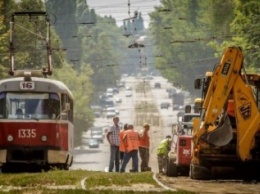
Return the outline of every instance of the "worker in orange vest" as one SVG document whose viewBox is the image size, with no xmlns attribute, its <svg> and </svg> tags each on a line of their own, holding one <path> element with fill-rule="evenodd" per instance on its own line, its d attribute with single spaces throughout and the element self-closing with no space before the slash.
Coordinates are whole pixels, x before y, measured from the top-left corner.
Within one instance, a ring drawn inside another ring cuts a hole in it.
<svg viewBox="0 0 260 194">
<path fill-rule="evenodd" d="M 120 162 L 122 165 L 123 158 L 125 151 L 124 143 L 123 139 L 125 132 L 127 129 L 127 124 L 124 124 L 124 127 L 120 130 L 119 135 L 120 145 L 119 143 L 120 158 Z"/>
<path fill-rule="evenodd" d="M 134 130 L 134 126 L 132 124 L 128 124 L 128 128 L 125 132 L 125 134 L 123 138 L 123 140 L 125 147 L 125 151 L 122 164 L 120 170 L 120 172 L 125 172 L 125 170 L 126 166 L 131 158 L 132 158 L 133 162 L 133 171 L 131 172 L 138 172 L 138 158 L 139 140 L 139 134 L 138 132 Z"/>
<path fill-rule="evenodd" d="M 141 172 L 150 171 L 151 171 L 151 168 L 148 166 L 150 154 L 149 151 L 150 143 L 150 139 L 149 135 L 150 125 L 147 123 L 146 122 L 143 126 L 143 128 L 140 132 L 139 135 L 140 139 L 139 146 L 139 154 L 141 159 L 141 163 L 140 168 L 141 168 Z"/>
</svg>

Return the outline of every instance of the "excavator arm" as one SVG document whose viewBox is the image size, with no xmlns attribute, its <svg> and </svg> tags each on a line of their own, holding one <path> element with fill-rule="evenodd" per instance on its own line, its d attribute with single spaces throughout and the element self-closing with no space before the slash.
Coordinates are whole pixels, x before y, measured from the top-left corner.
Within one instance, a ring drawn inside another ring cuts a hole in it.
<svg viewBox="0 0 260 194">
<path fill-rule="evenodd" d="M 241 71 L 243 64 L 243 55 L 241 49 L 237 47 L 230 47 L 225 50 L 219 65 L 215 69 L 212 75 L 209 87 L 208 87 L 202 108 L 202 113 L 199 128 L 195 130 L 193 137 L 195 145 L 198 145 L 199 141 L 203 141 L 216 146 L 223 146 L 228 144 L 233 137 L 233 131 L 228 117 L 225 113 L 225 105 L 229 95 L 232 90 L 235 104 L 236 115 L 237 129 L 237 150 L 238 154 L 242 160 L 250 159 L 250 150 L 253 145 L 255 133 L 259 130 L 259 112 L 256 104 L 251 86 L 247 85 L 244 80 Z M 223 113 L 223 122 L 217 123 L 218 118 Z"/>
<path fill-rule="evenodd" d="M 260 116 L 257 104 L 255 98 L 254 93 L 251 86 L 247 85 L 245 85 L 244 80 L 240 77 L 239 77 L 236 82 L 234 86 L 234 91 L 235 105 L 237 125 L 237 150 L 238 154 L 243 161 L 251 159 L 251 155 L 250 151 L 254 146 L 254 138 L 256 133 L 260 128 L 259 123 L 260 125 Z"/>
</svg>

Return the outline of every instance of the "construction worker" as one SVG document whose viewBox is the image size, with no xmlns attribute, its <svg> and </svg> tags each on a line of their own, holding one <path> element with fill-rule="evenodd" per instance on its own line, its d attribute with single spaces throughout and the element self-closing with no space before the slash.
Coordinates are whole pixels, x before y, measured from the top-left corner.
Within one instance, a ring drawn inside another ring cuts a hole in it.
<svg viewBox="0 0 260 194">
<path fill-rule="evenodd" d="M 168 135 L 167 134 L 166 139 L 165 139 L 161 141 L 157 150 L 157 156 L 159 171 L 160 174 L 165 174 L 167 169 L 168 158 L 168 154 L 171 149 L 171 147 L 172 139 L 170 135 Z"/>
<path fill-rule="evenodd" d="M 141 168 L 141 172 L 150 171 L 151 171 L 151 169 L 148 165 L 150 156 L 149 150 L 150 144 L 150 139 L 149 135 L 150 125 L 148 123 L 144 123 L 143 128 L 140 132 L 139 135 L 140 139 L 139 146 L 139 154 L 141 159 L 141 163 L 140 168 Z"/>
<path fill-rule="evenodd" d="M 125 132 L 125 134 L 123 138 L 123 140 L 125 147 L 125 151 L 122 164 L 120 170 L 120 172 L 125 172 L 126 165 L 127 165 L 131 157 L 133 161 L 133 167 L 132 172 L 138 172 L 138 157 L 139 139 L 139 134 L 138 132 L 134 130 L 134 128 L 132 124 L 130 124 L 129 123 L 128 128 Z"/>
<path fill-rule="evenodd" d="M 122 165 L 123 158 L 125 151 L 125 149 L 123 139 L 125 132 L 128 128 L 127 129 L 127 124 L 124 124 L 124 127 L 120 130 L 119 135 L 120 145 L 119 143 L 120 158 L 120 162 Z"/>
</svg>

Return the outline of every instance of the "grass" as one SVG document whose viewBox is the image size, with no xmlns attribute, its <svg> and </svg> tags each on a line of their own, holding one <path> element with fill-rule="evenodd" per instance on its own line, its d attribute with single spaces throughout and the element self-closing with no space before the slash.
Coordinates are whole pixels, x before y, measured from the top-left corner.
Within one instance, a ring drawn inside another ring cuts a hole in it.
<svg viewBox="0 0 260 194">
<path fill-rule="evenodd" d="M 152 177 L 152 173 L 150 172 L 148 173 L 94 173 L 90 176 L 88 178 L 86 182 L 88 182 L 87 183 L 86 187 L 89 188 L 97 186 L 109 186 L 116 185 L 125 186 L 129 186 L 135 184 L 150 184 L 157 187 L 159 186 L 157 184 Z"/>
<path fill-rule="evenodd" d="M 0 174 L 0 193 L 30 194 L 50 194 L 54 193 L 75 194 L 87 193 L 94 194 L 108 194 L 113 193 L 118 194 L 125 193 L 123 194 L 138 193 L 161 193 L 166 194 L 170 193 L 189 194 L 190 192 L 181 191 L 175 192 L 162 190 L 161 188 L 153 178 L 153 174 L 151 172 L 139 173 L 109 173 L 94 171 L 79 170 L 63 171 L 56 170 L 52 171 L 39 173 L 30 173 L 8 174 Z M 81 180 L 86 178 L 85 185 L 86 190 L 81 189 Z M 147 185 L 153 190 L 142 188 L 142 185 Z M 125 189 L 122 188 L 129 188 Z"/>
<path fill-rule="evenodd" d="M 54 170 L 54 171 L 45 172 L 39 173 L 31 173 L 9 174 L 0 174 L 0 185 L 7 186 L 11 185 L 17 187 L 34 187 L 42 185 L 75 185 L 79 184 L 82 179 L 87 178 L 86 185 L 87 188 L 90 188 L 98 186 L 108 186 L 115 185 L 128 186 L 133 184 L 142 183 L 150 184 L 156 186 L 157 184 L 153 179 L 151 173 L 109 173 L 94 171 L 79 170 L 63 171 Z"/>
<path fill-rule="evenodd" d="M 9 174 L 0 174 L 0 184 L 6 186 L 11 185 L 17 187 L 33 187 L 43 185 L 74 185 L 76 184 L 82 179 L 88 175 L 87 171 L 80 170 L 74 171 L 61 171 L 56 170 L 52 171 L 39 173 L 29 173 Z"/>
<path fill-rule="evenodd" d="M 44 190 L 30 189 L 27 189 L 23 190 L 15 190 L 9 191 L 8 194 L 58 194 L 56 193 L 61 194 L 160 194 L 195 194 L 191 192 L 181 191 L 174 192 L 172 191 L 162 191 L 158 192 L 154 191 L 137 191 L 139 192 L 133 191 L 124 191 L 106 190 L 81 190 L 77 189 L 71 190 L 73 189 L 58 190 L 42 189 Z M 1 192 L 0 190 L 0 194 L 6 194 L 7 192 Z"/>
</svg>

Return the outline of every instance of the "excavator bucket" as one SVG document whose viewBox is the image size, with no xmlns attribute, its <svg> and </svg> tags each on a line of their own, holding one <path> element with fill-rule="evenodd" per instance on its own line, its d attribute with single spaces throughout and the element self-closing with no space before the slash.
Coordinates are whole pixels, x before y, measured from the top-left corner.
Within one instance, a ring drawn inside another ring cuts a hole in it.
<svg viewBox="0 0 260 194">
<path fill-rule="evenodd" d="M 230 120 L 228 116 L 225 116 L 224 120 L 220 126 L 217 126 L 217 128 L 208 133 L 204 134 L 203 136 L 203 140 L 205 140 L 207 142 L 216 146 L 222 146 L 226 145 L 230 142 L 233 137 L 232 127 L 231 124 Z"/>
</svg>

